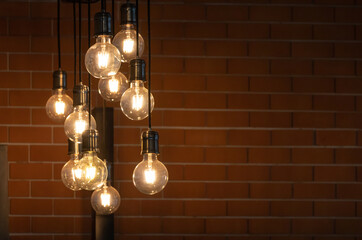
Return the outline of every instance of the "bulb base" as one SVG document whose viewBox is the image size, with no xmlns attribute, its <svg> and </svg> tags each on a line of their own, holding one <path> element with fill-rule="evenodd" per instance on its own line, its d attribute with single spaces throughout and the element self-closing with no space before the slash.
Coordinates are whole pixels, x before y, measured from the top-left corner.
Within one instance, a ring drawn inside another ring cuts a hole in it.
<svg viewBox="0 0 362 240">
<path fill-rule="evenodd" d="M 89 130 L 85 130 L 83 134 L 82 135 L 82 153 L 91 151 L 99 153 L 98 140 L 98 131 L 93 129 Z"/>
<path fill-rule="evenodd" d="M 73 106 L 86 105 L 88 104 L 89 100 L 89 89 L 86 85 L 80 84 L 82 85 L 76 85 L 73 90 Z"/>
<path fill-rule="evenodd" d="M 141 142 L 141 154 L 152 153 L 159 154 L 159 137 L 158 132 L 154 131 L 146 131 L 142 133 Z"/>
<path fill-rule="evenodd" d="M 67 73 L 64 71 L 60 69 L 57 69 L 59 70 L 53 72 L 53 90 L 62 89 L 67 89 Z"/>
<path fill-rule="evenodd" d="M 136 20 L 136 5 L 128 2 L 129 3 L 122 4 L 121 7 L 120 11 L 121 13 L 121 25 L 131 24 L 136 25 L 137 21 Z"/>
<path fill-rule="evenodd" d="M 135 80 L 140 80 L 145 81 L 146 79 L 146 74 L 145 70 L 146 64 L 144 60 L 139 58 L 135 59 L 132 59 L 130 62 L 130 74 L 129 81 L 131 82 Z"/>
<path fill-rule="evenodd" d="M 69 139 L 68 140 L 68 155 L 77 154 L 79 154 L 80 153 L 82 148 L 82 144 L 80 143 L 74 142 Z"/>
<path fill-rule="evenodd" d="M 112 28 L 112 24 L 111 20 L 112 18 L 110 13 L 102 11 L 95 14 L 94 19 L 94 37 L 97 37 L 101 35 L 108 35 L 113 36 Z"/>
</svg>

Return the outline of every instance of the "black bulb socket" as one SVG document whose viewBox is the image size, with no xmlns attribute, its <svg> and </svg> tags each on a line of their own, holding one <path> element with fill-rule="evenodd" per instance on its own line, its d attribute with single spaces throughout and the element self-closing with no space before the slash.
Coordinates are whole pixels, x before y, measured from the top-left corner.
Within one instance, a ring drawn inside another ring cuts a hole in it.
<svg viewBox="0 0 362 240">
<path fill-rule="evenodd" d="M 121 13 L 121 25 L 125 25 L 129 24 L 136 25 L 137 21 L 136 16 L 136 5 L 132 3 L 124 3 L 126 4 L 122 4 L 121 7 L 120 11 Z"/>
<path fill-rule="evenodd" d="M 53 90 L 62 89 L 67 89 L 67 73 L 64 71 L 60 69 L 57 69 L 59 70 L 53 72 Z"/>
<path fill-rule="evenodd" d="M 91 151 L 99 153 L 98 140 L 98 131 L 93 129 L 89 130 L 85 130 L 82 135 L 82 152 L 89 152 Z"/>
<path fill-rule="evenodd" d="M 139 58 L 135 58 L 137 59 L 132 59 L 130 62 L 130 74 L 129 81 L 131 82 L 135 80 L 140 80 L 145 81 L 146 79 L 146 74 L 145 67 L 146 69 L 146 64 L 144 60 Z"/>
<path fill-rule="evenodd" d="M 94 37 L 97 37 L 101 35 L 106 35 L 113 36 L 112 27 L 112 23 L 111 19 L 112 19 L 111 15 L 109 12 L 101 11 L 102 12 L 97 12 L 94 17 Z"/>
<path fill-rule="evenodd" d="M 73 90 L 73 106 L 86 105 L 88 104 L 89 100 L 89 89 L 86 85 L 80 84 L 82 85 L 76 85 Z"/>
<path fill-rule="evenodd" d="M 142 133 L 141 142 L 141 152 L 142 156 L 143 154 L 152 153 L 159 154 L 159 137 L 158 132 L 154 131 L 146 131 Z"/>
<path fill-rule="evenodd" d="M 76 153 L 76 146 L 77 144 L 78 149 L 77 153 L 79 154 L 81 152 L 81 148 L 82 144 L 77 142 L 74 142 L 69 139 L 68 140 L 68 155 L 71 155 Z"/>
</svg>

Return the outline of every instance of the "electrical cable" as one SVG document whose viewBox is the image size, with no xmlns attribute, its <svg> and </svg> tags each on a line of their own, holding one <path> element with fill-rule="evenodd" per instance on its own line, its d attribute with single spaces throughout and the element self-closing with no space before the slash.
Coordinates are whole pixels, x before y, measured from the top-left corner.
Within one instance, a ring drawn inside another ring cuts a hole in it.
<svg viewBox="0 0 362 240">
<path fill-rule="evenodd" d="M 90 33 L 91 29 L 90 28 L 91 26 L 90 25 L 91 17 L 90 19 L 91 9 L 91 0 L 88 0 L 88 50 L 90 47 L 91 40 Z M 91 80 L 91 76 L 89 72 L 88 74 L 88 79 L 89 83 Z"/>
<path fill-rule="evenodd" d="M 105 0 L 101 0 L 101 11 L 104 12 L 106 11 L 106 1 Z"/>
<path fill-rule="evenodd" d="M 150 19 L 151 21 L 150 14 L 150 0 L 147 0 L 147 5 L 148 23 L 148 45 L 149 49 L 148 58 L 148 114 L 149 126 L 149 130 L 153 129 L 152 128 L 151 121 L 151 28 Z"/>
<path fill-rule="evenodd" d="M 81 14 L 82 8 L 81 4 L 82 5 L 81 1 L 83 0 L 79 0 L 78 3 L 78 11 L 79 9 L 78 17 L 79 27 L 78 25 L 79 33 L 79 50 L 79 54 L 78 58 L 79 62 L 79 81 L 81 85 L 82 83 L 82 73 L 81 69 L 82 63 L 81 65 L 82 57 L 82 51 L 81 47 L 82 35 L 81 24 L 82 26 L 82 12 Z"/>
<path fill-rule="evenodd" d="M 89 129 L 91 129 L 91 77 L 89 73 L 88 74 L 88 84 L 89 90 L 88 95 L 89 103 L 88 107 L 89 117 L 88 122 L 89 120 Z M 90 46 L 90 11 L 91 0 L 88 0 L 88 49 Z"/>
<path fill-rule="evenodd" d="M 136 41 L 137 53 L 137 58 L 139 58 L 139 15 L 138 11 L 139 5 L 138 0 L 136 0 L 136 39 L 137 43 Z"/>
<path fill-rule="evenodd" d="M 74 88 L 77 84 L 77 79 L 76 81 L 77 75 L 77 55 L 76 32 L 76 11 L 75 0 L 73 3 L 73 35 L 74 53 Z"/>
<path fill-rule="evenodd" d="M 60 35 L 60 0 L 57 0 L 57 36 L 58 52 L 58 68 L 61 69 L 61 52 Z"/>
<path fill-rule="evenodd" d="M 115 8 L 114 3 L 115 5 L 114 0 L 112 0 L 112 6 L 111 4 L 112 8 L 112 33 L 114 36 L 115 24 Z"/>
</svg>

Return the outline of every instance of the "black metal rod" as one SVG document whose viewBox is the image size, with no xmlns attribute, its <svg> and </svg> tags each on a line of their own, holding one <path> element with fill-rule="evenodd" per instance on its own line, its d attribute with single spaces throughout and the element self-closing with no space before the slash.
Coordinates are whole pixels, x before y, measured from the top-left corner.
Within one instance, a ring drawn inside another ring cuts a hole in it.
<svg viewBox="0 0 362 240">
<path fill-rule="evenodd" d="M 57 36 L 58 52 L 58 68 L 61 69 L 61 52 L 60 35 L 60 0 L 58 0 L 57 3 Z"/>
<path fill-rule="evenodd" d="M 136 0 L 136 42 L 137 40 L 136 44 L 137 50 L 136 49 L 137 57 L 138 59 L 139 57 L 139 5 L 138 0 Z"/>
<path fill-rule="evenodd" d="M 151 22 L 150 11 L 150 0 L 147 0 L 147 4 L 148 22 L 148 44 L 149 48 L 148 59 L 148 114 L 149 126 L 149 130 L 153 129 L 152 128 L 151 109 L 151 27 L 150 20 Z"/>
<path fill-rule="evenodd" d="M 76 32 L 76 4 L 74 0 L 73 5 L 73 36 L 74 54 L 74 88 L 77 84 L 77 80 L 76 82 L 77 74 L 77 55 Z"/>
</svg>

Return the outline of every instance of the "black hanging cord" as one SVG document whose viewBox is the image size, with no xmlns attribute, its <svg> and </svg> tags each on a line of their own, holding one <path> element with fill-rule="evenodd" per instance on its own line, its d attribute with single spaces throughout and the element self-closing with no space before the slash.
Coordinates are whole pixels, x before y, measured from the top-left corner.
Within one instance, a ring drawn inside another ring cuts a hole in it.
<svg viewBox="0 0 362 240">
<path fill-rule="evenodd" d="M 57 0 L 57 33 L 58 49 L 58 68 L 61 69 L 61 52 L 60 35 L 60 0 Z"/>
<path fill-rule="evenodd" d="M 77 75 L 77 55 L 76 32 L 76 4 L 74 0 L 73 5 L 73 35 L 74 53 L 74 88 L 77 84 L 77 79 L 76 81 Z"/>
<path fill-rule="evenodd" d="M 82 35 L 81 24 L 82 26 L 82 12 L 81 14 L 82 9 L 82 5 L 81 1 L 83 0 L 79 0 L 78 3 L 78 8 L 79 12 L 78 14 L 79 20 L 78 18 L 79 25 L 78 30 L 79 28 L 79 54 L 78 58 L 79 62 L 79 82 L 82 83 L 82 74 L 81 69 L 82 63 L 81 65 L 82 57 L 82 51 L 81 47 Z"/>
<path fill-rule="evenodd" d="M 106 1 L 105 0 L 101 0 L 101 11 L 104 12 L 106 11 Z"/>
<path fill-rule="evenodd" d="M 147 5 L 148 23 L 148 45 L 149 49 L 148 58 L 148 114 L 149 126 L 149 130 L 153 129 L 152 128 L 151 123 L 151 36 L 150 11 L 150 0 L 147 0 Z"/>
<path fill-rule="evenodd" d="M 88 83 L 89 91 L 88 95 L 89 103 L 88 109 L 89 113 L 89 120 L 88 118 L 89 124 L 89 129 L 91 129 L 91 77 L 89 73 L 88 74 Z M 91 4 L 91 0 L 88 0 L 88 49 L 90 46 L 90 24 Z"/>
<path fill-rule="evenodd" d="M 138 0 L 136 0 L 136 42 L 137 40 L 136 44 L 137 50 L 136 49 L 137 53 L 137 58 L 139 58 L 139 12 L 138 8 L 139 10 L 139 5 Z"/>
<path fill-rule="evenodd" d="M 88 0 L 88 49 L 90 48 L 91 38 L 90 32 L 91 27 L 90 23 L 91 19 L 90 15 L 91 13 L 91 0 Z M 88 81 L 90 82 L 91 80 L 91 76 L 88 72 Z"/>
<path fill-rule="evenodd" d="M 114 0 L 112 0 L 112 6 L 111 4 L 112 10 L 112 30 L 113 36 L 115 34 L 114 29 L 115 31 L 115 23 L 114 25 L 115 21 L 115 8 L 114 3 L 115 5 Z"/>
</svg>

